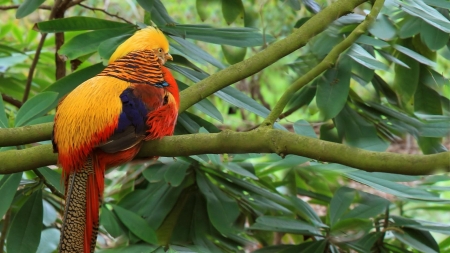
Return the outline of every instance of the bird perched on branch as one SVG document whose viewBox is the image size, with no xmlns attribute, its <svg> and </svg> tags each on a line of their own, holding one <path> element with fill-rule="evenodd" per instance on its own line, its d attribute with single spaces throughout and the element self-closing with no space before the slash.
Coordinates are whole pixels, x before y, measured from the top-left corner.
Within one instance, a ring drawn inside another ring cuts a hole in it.
<svg viewBox="0 0 450 253">
<path fill-rule="evenodd" d="M 159 29 L 148 27 L 138 31 L 117 48 L 111 57 L 108 65 L 101 73 L 78 86 L 58 104 L 52 138 L 54 151 L 58 153 L 58 163 L 63 167 L 63 178 L 66 187 L 65 196 L 65 206 L 61 231 L 60 253 L 87 253 L 94 252 L 99 224 L 99 210 L 104 188 L 104 174 L 106 169 L 128 162 L 138 153 L 143 141 L 157 139 L 173 134 L 179 107 L 179 94 L 176 82 L 168 69 L 162 65 L 168 60 L 172 60 L 167 39 Z"/>
</svg>

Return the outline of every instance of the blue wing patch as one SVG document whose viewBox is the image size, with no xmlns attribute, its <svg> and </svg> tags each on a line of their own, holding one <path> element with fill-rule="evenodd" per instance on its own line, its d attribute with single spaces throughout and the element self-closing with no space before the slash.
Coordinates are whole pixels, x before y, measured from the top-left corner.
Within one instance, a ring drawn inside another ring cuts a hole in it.
<svg viewBox="0 0 450 253">
<path fill-rule="evenodd" d="M 115 133 L 120 133 L 126 130 L 129 126 L 134 126 L 136 134 L 144 134 L 146 130 L 146 122 L 148 111 L 144 103 L 138 98 L 133 94 L 133 89 L 128 88 L 123 91 L 120 97 L 122 104 L 122 111 L 119 117 L 118 127 L 115 131 Z"/>
</svg>

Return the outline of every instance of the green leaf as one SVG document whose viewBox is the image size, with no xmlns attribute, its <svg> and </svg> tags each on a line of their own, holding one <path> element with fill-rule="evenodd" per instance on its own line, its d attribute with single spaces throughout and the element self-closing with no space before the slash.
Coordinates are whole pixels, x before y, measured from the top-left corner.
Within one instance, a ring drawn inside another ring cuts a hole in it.
<svg viewBox="0 0 450 253">
<path fill-rule="evenodd" d="M 208 3 L 212 2 L 209 0 L 196 0 L 196 9 L 199 16 L 202 21 L 204 21 L 210 16 L 211 12 L 207 10 Z"/>
<path fill-rule="evenodd" d="M 312 222 L 314 225 L 322 227 L 327 227 L 322 221 L 315 211 L 313 210 L 309 204 L 305 202 L 301 199 L 296 197 L 291 197 L 291 202 L 292 200 L 293 205 L 298 211 L 302 217 Z"/>
<path fill-rule="evenodd" d="M 428 48 L 434 51 L 440 49 L 446 45 L 449 40 L 450 35 L 447 33 L 425 22 L 421 22 L 421 28 L 420 37 L 423 43 L 428 46 Z"/>
<path fill-rule="evenodd" d="M 373 34 L 375 36 L 381 39 L 386 40 L 391 40 L 396 34 L 396 29 L 390 20 L 384 15 L 379 15 L 373 25 L 369 28 L 369 32 Z"/>
<path fill-rule="evenodd" d="M 63 45 L 58 52 L 63 55 L 66 55 L 70 60 L 78 58 L 81 56 L 97 51 L 100 43 L 104 42 L 117 35 L 130 35 L 136 30 L 132 27 L 127 27 L 123 28 L 116 28 L 97 30 L 84 33 L 78 35 L 74 37 Z M 108 46 L 112 46 L 110 42 Z"/>
<path fill-rule="evenodd" d="M 22 106 L 17 113 L 15 125 L 17 127 L 25 125 L 29 121 L 39 116 L 43 115 L 56 106 L 58 94 L 55 92 L 47 91 L 38 94 L 30 99 L 26 102 Z"/>
<path fill-rule="evenodd" d="M 277 217 L 269 216 L 261 216 L 256 219 L 256 223 L 255 223 L 248 229 L 255 230 L 259 230 L 275 232 L 283 232 L 296 234 L 311 235 L 321 235 L 320 231 L 315 227 L 303 221 L 290 218 L 282 216 Z"/>
<path fill-rule="evenodd" d="M 355 191 L 356 190 L 345 187 L 340 187 L 335 193 L 332 199 L 331 199 L 329 211 L 330 219 L 330 224 L 333 226 L 340 220 L 343 215 L 349 208 L 351 203 L 352 203 L 355 196 Z"/>
<path fill-rule="evenodd" d="M 335 124 L 338 131 L 339 135 L 344 137 L 346 144 L 356 147 L 374 151 L 385 151 L 389 145 L 388 143 L 383 140 L 378 136 L 375 128 L 372 123 L 368 122 L 363 118 L 356 112 L 347 105 L 346 105 L 340 113 L 339 113 L 335 119 Z"/>
<path fill-rule="evenodd" d="M 122 229 L 119 221 L 116 215 L 111 211 L 104 205 L 101 208 L 100 223 L 106 230 L 110 235 L 116 238 L 123 234 L 123 230 Z"/>
<path fill-rule="evenodd" d="M 120 28 L 125 28 L 134 29 L 135 26 L 131 24 L 112 21 L 107 20 L 103 19 L 88 17 L 67 17 L 69 18 L 58 19 L 36 23 L 41 32 L 50 33 L 65 32 L 70 31 L 93 30 L 109 29 Z"/>
<path fill-rule="evenodd" d="M 43 213 L 42 191 L 38 189 L 29 197 L 20 209 L 15 216 L 10 228 L 7 238 L 7 243 L 6 247 L 8 252 L 35 253 L 38 247 L 40 240 L 42 227 Z"/>
<path fill-rule="evenodd" d="M 450 2 L 443 1 L 439 0 L 424 0 L 422 1 L 428 5 L 436 7 L 442 7 L 440 8 L 450 9 Z"/>
<path fill-rule="evenodd" d="M 373 232 L 364 236 L 360 239 L 355 242 L 350 242 L 346 244 L 353 249 L 357 250 L 358 252 L 365 253 L 369 253 L 373 252 L 371 250 L 376 241 L 382 236 L 382 232 Z"/>
<path fill-rule="evenodd" d="M 393 226 L 394 225 L 398 227 L 404 227 L 421 230 L 424 231 L 434 232 L 443 234 L 450 235 L 450 225 L 448 224 L 432 222 L 428 221 L 420 220 L 409 219 L 404 217 L 392 215 L 389 217 L 392 218 L 394 222 Z"/>
<path fill-rule="evenodd" d="M 145 220 L 135 213 L 116 205 L 112 205 L 114 212 L 122 222 L 133 234 L 141 239 L 146 242 L 152 244 L 157 244 L 157 239 L 156 234 L 152 227 L 149 226 Z"/>
<path fill-rule="evenodd" d="M 244 60 L 247 50 L 247 48 L 231 47 L 233 46 L 222 45 L 222 51 L 228 63 L 229 63 L 232 65 L 240 62 L 243 60 Z M 223 0 L 225 1 L 227 0 Z"/>
<path fill-rule="evenodd" d="M 19 7 L 17 10 L 16 14 L 16 18 L 19 19 L 20 19 L 30 14 L 38 8 L 45 0 L 25 0 Z"/>
<path fill-rule="evenodd" d="M 55 228 L 48 228 L 43 230 L 42 231 L 40 241 L 38 248 L 36 252 L 37 253 L 50 253 L 54 252 L 57 248 L 59 243 L 60 234 L 60 230 Z"/>
<path fill-rule="evenodd" d="M 346 237 L 346 239 L 356 239 L 360 237 L 361 232 L 365 234 L 372 228 L 373 228 L 371 219 L 351 218 L 347 218 L 349 219 L 342 219 L 340 220 L 335 224 L 331 227 L 331 235 L 333 236 Z"/>
<path fill-rule="evenodd" d="M 176 162 L 166 165 L 167 169 L 164 175 L 164 178 L 167 183 L 172 186 L 175 187 L 179 186 L 181 184 L 185 177 L 187 169 L 189 168 L 190 164 L 182 161 L 176 161 Z"/>
<path fill-rule="evenodd" d="M 344 215 L 343 214 L 342 219 L 357 218 L 367 219 L 372 218 L 384 212 L 389 206 L 390 202 L 387 200 L 372 194 L 363 194 L 361 202 L 355 207 Z"/>
<path fill-rule="evenodd" d="M 4 105 L 2 97 L 0 95 L 0 128 L 8 128 L 8 120 L 6 114 L 6 109 Z"/>
<path fill-rule="evenodd" d="M 44 91 L 51 91 L 58 92 L 58 100 L 70 92 L 83 82 L 93 77 L 102 71 L 104 67 L 102 63 L 98 63 L 93 65 L 77 71 L 71 74 L 60 79 L 45 89 Z"/>
<path fill-rule="evenodd" d="M 236 163 L 228 162 L 230 163 L 224 163 L 223 165 L 226 169 L 231 171 L 242 176 L 251 178 L 255 180 L 258 180 L 258 177 L 252 173 L 247 170 Z"/>
<path fill-rule="evenodd" d="M 210 26 L 204 25 L 184 25 L 179 24 L 171 26 L 161 26 L 160 29 L 168 33 L 175 34 L 179 34 L 181 38 L 184 36 L 189 39 L 198 40 L 210 43 L 222 45 L 222 44 L 239 47 L 252 47 L 259 46 L 263 45 L 264 41 L 263 35 L 253 28 L 234 28 L 215 28 Z M 275 40 L 273 37 L 269 35 L 264 35 L 266 36 L 265 41 L 269 43 Z"/>
<path fill-rule="evenodd" d="M 421 189 L 415 188 L 400 184 L 389 181 L 378 177 L 377 176 L 367 172 L 357 170 L 342 174 L 351 179 L 374 188 L 381 191 L 401 197 L 405 198 L 422 200 L 429 201 L 442 202 L 446 202 L 447 200 L 439 198 L 439 196 Z"/>
<path fill-rule="evenodd" d="M 47 167 L 42 167 L 37 169 L 39 170 L 37 171 L 41 172 L 47 181 L 49 183 L 54 186 L 57 190 L 63 194 L 64 194 L 64 188 L 63 183 L 61 180 L 61 174 L 60 174 L 54 170 L 51 169 Z"/>
<path fill-rule="evenodd" d="M 434 61 L 430 60 L 424 56 L 423 56 L 412 50 L 408 48 L 398 45 L 394 45 L 393 47 L 400 52 L 421 63 L 432 67 L 434 68 L 436 67 L 436 63 Z M 409 64 L 407 65 L 411 67 Z"/>
<path fill-rule="evenodd" d="M 349 49 L 348 54 L 353 60 L 362 65 L 370 69 L 377 70 L 384 70 L 386 71 L 390 68 L 383 63 L 379 61 L 373 56 L 360 46 L 356 44 L 355 44 Z"/>
<path fill-rule="evenodd" d="M 350 84 L 351 70 L 351 65 L 348 57 L 346 57 L 341 59 L 338 63 L 337 68 L 333 68 L 326 71 L 322 77 L 319 77 L 317 90 L 316 95 L 316 102 L 319 109 L 322 115 L 325 120 L 335 117 L 342 109 L 346 103 L 349 91 Z"/>
<path fill-rule="evenodd" d="M 0 203 L 0 217 L 3 217 L 7 211 L 9 209 L 14 197 L 22 177 L 22 172 L 18 173 L 17 173 L 5 175 L 1 178 L 0 183 L 0 196 L 2 196 L 2 200 Z"/>
<path fill-rule="evenodd" d="M 371 46 L 384 48 L 382 47 L 388 47 L 389 45 L 390 44 L 382 40 L 376 39 L 372 37 L 365 35 L 361 35 L 357 40 L 356 42 L 358 43 L 365 44 Z"/>
<path fill-rule="evenodd" d="M 119 247 L 111 249 L 102 249 L 97 252 L 100 253 L 124 253 L 122 252 L 131 253 L 143 253 L 152 252 L 158 248 L 159 247 L 145 244 L 134 244 L 132 245 L 131 245 L 123 247 Z"/>
<path fill-rule="evenodd" d="M 181 54 L 185 54 L 187 57 L 199 62 L 205 61 L 220 69 L 222 69 L 226 67 L 219 61 L 206 51 L 201 48 L 195 44 L 187 40 L 176 36 L 170 35 L 168 36 L 178 43 L 170 43 L 170 46 L 171 50 L 177 52 L 177 51 Z"/>
<path fill-rule="evenodd" d="M 46 116 L 39 117 L 29 121 L 24 125 L 32 125 L 46 123 L 53 122 L 54 120 L 55 115 L 44 115 Z"/>
<path fill-rule="evenodd" d="M 234 22 L 237 18 L 243 20 L 244 18 L 244 8 L 243 4 L 241 0 L 222 0 L 222 12 L 225 19 L 228 25 L 229 25 Z"/>
<path fill-rule="evenodd" d="M 406 16 L 402 22 L 401 21 L 401 26 L 399 32 L 399 37 L 403 39 L 404 38 L 408 38 L 413 36 L 417 34 L 421 31 L 421 25 L 423 21 L 419 18 L 412 16 Z"/>
<path fill-rule="evenodd" d="M 293 10 L 298 11 L 302 8 L 301 7 L 300 0 L 289 0 L 284 3 L 288 4 Z"/>
<path fill-rule="evenodd" d="M 239 214 L 239 208 L 235 200 L 230 198 L 215 185 L 204 175 L 201 173 L 196 173 L 197 183 L 200 190 L 205 197 L 207 201 L 207 208 L 209 217 L 211 222 L 217 230 L 224 234 L 231 234 L 235 232 L 235 228 L 233 228 L 233 224 L 237 218 Z"/>
<path fill-rule="evenodd" d="M 98 48 L 98 52 L 101 58 L 107 60 L 109 60 L 110 57 L 114 52 L 120 44 L 121 44 L 130 37 L 134 33 L 132 32 L 125 32 L 124 34 L 114 37 L 105 40 L 99 44 Z"/>
<path fill-rule="evenodd" d="M 295 122 L 293 126 L 294 128 L 295 133 L 305 136 L 313 138 L 317 138 L 317 136 L 313 128 L 310 124 L 310 123 L 305 120 L 299 120 Z"/>
<path fill-rule="evenodd" d="M 414 248 L 423 252 L 432 253 L 436 253 L 440 252 L 439 247 L 436 242 L 432 236 L 429 232 L 408 228 L 403 228 L 403 233 L 399 232 L 393 231 L 394 236 L 400 241 Z"/>
</svg>

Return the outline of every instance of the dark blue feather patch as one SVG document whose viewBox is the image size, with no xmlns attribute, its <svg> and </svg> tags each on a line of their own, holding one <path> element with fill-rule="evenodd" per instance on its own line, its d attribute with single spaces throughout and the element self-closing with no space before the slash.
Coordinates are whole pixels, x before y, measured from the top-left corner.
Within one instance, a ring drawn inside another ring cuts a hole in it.
<svg viewBox="0 0 450 253">
<path fill-rule="evenodd" d="M 120 97 L 122 104 L 122 111 L 119 118 L 118 126 L 114 133 L 119 133 L 123 132 L 126 128 L 130 126 L 134 126 L 136 130 L 134 131 L 138 134 L 144 134 L 146 130 L 146 122 L 148 111 L 145 106 L 143 102 L 133 94 L 133 88 L 128 88 L 123 91 Z"/>
</svg>

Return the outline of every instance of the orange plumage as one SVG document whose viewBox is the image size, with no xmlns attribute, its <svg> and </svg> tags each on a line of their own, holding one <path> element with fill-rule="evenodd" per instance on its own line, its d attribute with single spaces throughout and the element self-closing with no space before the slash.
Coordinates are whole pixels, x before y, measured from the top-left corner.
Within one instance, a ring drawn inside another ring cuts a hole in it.
<svg viewBox="0 0 450 253">
<path fill-rule="evenodd" d="M 61 233 L 60 252 L 94 252 L 98 227 L 99 207 L 104 187 L 104 174 L 106 169 L 125 163 L 133 159 L 140 149 L 142 141 L 156 139 L 173 134 L 178 113 L 179 101 L 178 87 L 175 80 L 168 69 L 162 66 L 167 59 L 171 60 L 167 39 L 160 31 L 152 27 L 148 27 L 139 31 L 118 47 L 110 59 L 109 64 L 101 73 L 81 84 L 63 99 L 58 106 L 56 114 L 52 140 L 54 145 L 55 152 L 58 152 L 58 162 L 63 168 L 63 175 L 66 186 L 66 202 Z"/>
</svg>

